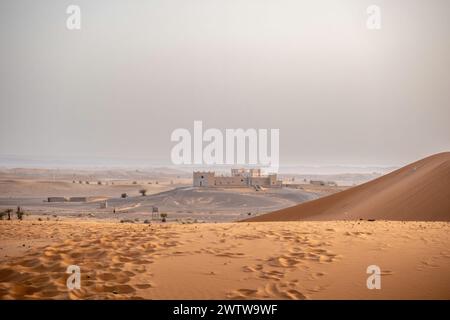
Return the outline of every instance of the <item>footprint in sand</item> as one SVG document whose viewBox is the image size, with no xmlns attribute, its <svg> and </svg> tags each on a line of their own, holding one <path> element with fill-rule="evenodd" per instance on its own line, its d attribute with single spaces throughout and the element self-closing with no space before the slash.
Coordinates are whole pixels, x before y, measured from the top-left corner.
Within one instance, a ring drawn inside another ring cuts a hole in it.
<svg viewBox="0 0 450 320">
<path fill-rule="evenodd" d="M 303 293 L 296 289 L 296 283 L 292 282 L 288 282 L 280 283 L 269 282 L 263 287 L 256 289 L 241 288 L 233 291 L 228 294 L 226 298 L 233 299 L 284 299 L 299 300 L 303 300 L 307 298 Z"/>
<path fill-rule="evenodd" d="M 394 273 L 393 271 L 389 270 L 382 270 L 381 273 L 382 276 L 386 276 L 393 275 Z"/>
<path fill-rule="evenodd" d="M 83 299 L 93 297 L 100 299 L 131 298 L 139 298 L 138 291 L 149 289 L 153 285 L 146 283 L 134 285 L 129 284 L 135 276 L 147 271 L 147 266 L 151 265 L 158 256 L 164 253 L 165 248 L 177 246 L 181 243 L 173 240 L 173 236 L 166 235 L 165 239 L 158 238 L 152 243 L 148 242 L 149 237 L 139 234 L 139 236 L 131 236 L 127 232 L 122 234 L 115 234 L 114 237 L 106 236 L 96 239 L 89 239 L 90 234 L 85 237 L 66 239 L 64 242 L 44 247 L 38 253 L 34 252 L 19 258 L 13 258 L 7 264 L 0 266 L 0 299 L 48 298 L 65 299 Z M 67 266 L 72 264 L 79 265 L 82 271 L 82 288 L 79 290 L 67 291 L 66 281 L 69 276 L 66 272 Z M 235 254 L 225 253 L 231 256 L 240 256 Z"/>
<path fill-rule="evenodd" d="M 151 284 L 138 284 L 135 286 L 139 289 L 144 289 L 153 288 L 153 285 Z"/>
</svg>

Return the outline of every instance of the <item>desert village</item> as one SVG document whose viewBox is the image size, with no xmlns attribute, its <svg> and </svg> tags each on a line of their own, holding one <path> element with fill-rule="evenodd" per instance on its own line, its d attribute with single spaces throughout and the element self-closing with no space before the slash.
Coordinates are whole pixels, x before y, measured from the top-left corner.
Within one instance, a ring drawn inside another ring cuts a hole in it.
<svg viewBox="0 0 450 320">
<path fill-rule="evenodd" d="M 60 219 L 67 217 L 98 219 L 109 219 L 127 222 L 150 221 L 162 221 L 161 213 L 167 217 L 164 221 L 172 222 L 181 221 L 194 221 L 215 222 L 234 221 L 287 207 L 341 190 L 346 187 L 331 186 L 324 180 L 298 179 L 299 183 L 295 183 L 291 177 L 280 178 L 276 173 L 263 174 L 262 168 L 230 168 L 230 175 L 211 171 L 175 171 L 166 169 L 155 171 L 137 170 L 90 170 L 14 169 L 0 171 L 0 210 L 20 207 L 33 215 L 56 216 Z"/>
</svg>

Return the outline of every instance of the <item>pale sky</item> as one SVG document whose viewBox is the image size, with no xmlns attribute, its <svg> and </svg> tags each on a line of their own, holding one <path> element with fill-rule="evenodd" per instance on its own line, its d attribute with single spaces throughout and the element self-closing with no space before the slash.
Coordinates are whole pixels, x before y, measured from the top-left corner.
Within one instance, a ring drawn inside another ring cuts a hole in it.
<svg viewBox="0 0 450 320">
<path fill-rule="evenodd" d="M 192 129 L 194 120 L 202 120 L 205 127 L 224 129 L 231 128 L 280 129 L 280 164 L 401 165 L 441 151 L 450 150 L 450 0 L 340 0 L 236 0 L 62 1 L 2 0 L 0 4 L 0 155 L 71 158 L 128 158 L 170 164 L 171 132 L 178 127 Z M 66 29 L 66 9 L 71 3 L 81 7 L 81 30 Z M 366 8 L 372 3 L 381 7 L 381 30 L 368 30 Z"/>
</svg>

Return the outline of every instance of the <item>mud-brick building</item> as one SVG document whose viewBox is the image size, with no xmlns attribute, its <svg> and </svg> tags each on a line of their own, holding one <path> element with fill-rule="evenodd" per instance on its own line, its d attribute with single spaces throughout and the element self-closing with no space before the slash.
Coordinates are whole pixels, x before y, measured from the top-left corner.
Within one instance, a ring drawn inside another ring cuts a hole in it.
<svg viewBox="0 0 450 320">
<path fill-rule="evenodd" d="M 277 174 L 262 175 L 260 169 L 231 169 L 231 176 L 217 176 L 214 171 L 195 171 L 193 174 L 193 186 L 198 187 L 254 187 L 258 186 L 263 187 L 281 187 L 283 183 L 279 180 L 277 180 Z"/>
</svg>

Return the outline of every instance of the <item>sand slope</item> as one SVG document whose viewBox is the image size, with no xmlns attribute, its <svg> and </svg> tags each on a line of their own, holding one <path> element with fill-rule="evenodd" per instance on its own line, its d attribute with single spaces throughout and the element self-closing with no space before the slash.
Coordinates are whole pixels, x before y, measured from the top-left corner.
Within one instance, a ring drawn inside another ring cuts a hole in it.
<svg viewBox="0 0 450 320">
<path fill-rule="evenodd" d="M 292 207 L 249 219 L 245 221 L 283 221 L 308 220 L 372 219 L 431 221 L 450 221 L 450 151 L 433 155 L 413 163 L 379 178 L 361 185 L 343 191 L 338 193 Z"/>
<path fill-rule="evenodd" d="M 448 247 L 450 222 L 439 222 L 348 221 L 202 224 L 180 225 L 176 224 L 158 225 L 127 224 L 100 222 L 57 221 L 0 221 L 0 299 L 304 299 L 450 299 L 450 252 Z M 367 267 L 374 264 L 381 268 L 381 290 L 370 290 L 366 288 Z M 78 265 L 81 269 L 81 289 L 69 290 L 66 286 L 68 265 Z"/>
</svg>

